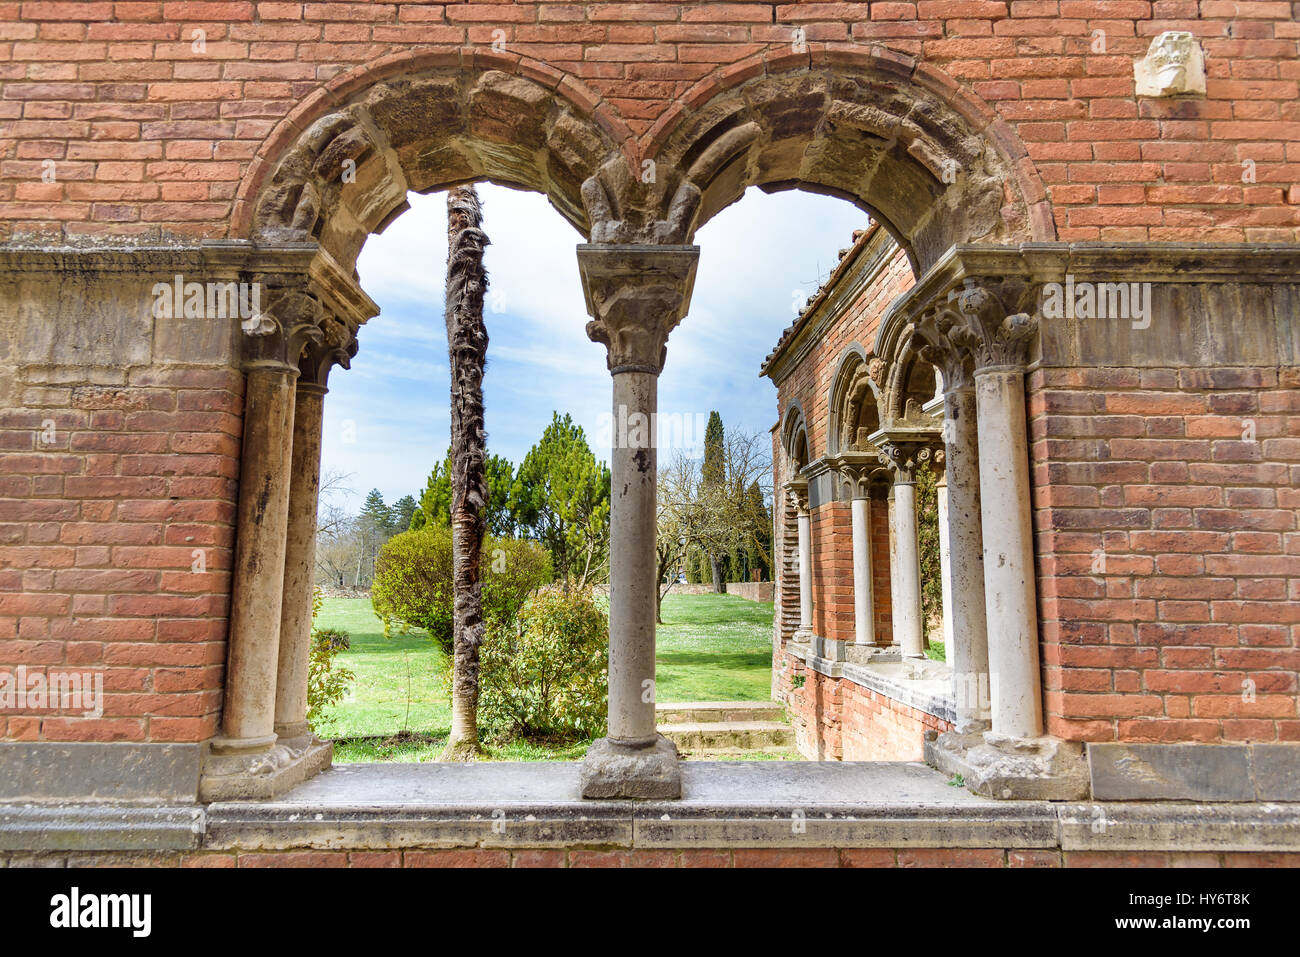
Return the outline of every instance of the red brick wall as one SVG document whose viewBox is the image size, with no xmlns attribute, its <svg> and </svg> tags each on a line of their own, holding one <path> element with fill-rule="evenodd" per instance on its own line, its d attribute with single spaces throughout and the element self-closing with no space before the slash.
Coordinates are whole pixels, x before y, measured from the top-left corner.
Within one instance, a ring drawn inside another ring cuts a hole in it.
<svg viewBox="0 0 1300 957">
<path fill-rule="evenodd" d="M 1049 732 L 1076 740 L 1182 741 L 1300 741 L 1300 491 L 1300 370 L 1283 368 L 1217 369 L 1044 369 L 1030 376 L 1029 417 L 1038 557 L 1045 714 Z"/>
<path fill-rule="evenodd" d="M 97 720 L 48 711 L 0 711 L 0 738 L 22 740 L 200 741 L 215 734 L 220 710 L 242 418 L 243 376 L 236 371 L 187 368 L 136 372 L 128 388 L 83 385 L 27 387 L 19 410 L 0 411 L 0 593 L 0 667 L 11 673 L 20 665 L 30 672 L 60 670 L 103 674 L 105 715 Z M 53 423 L 53 442 L 45 442 L 47 423 Z M 200 549 L 203 572 L 195 571 Z"/>
<path fill-rule="evenodd" d="M 235 194 L 265 138 L 294 107 L 338 75 L 398 52 L 451 53 L 465 46 L 480 54 L 504 40 L 502 63 L 540 63 L 560 72 L 580 100 L 594 105 L 639 140 L 629 150 L 652 155 L 656 120 L 744 72 L 737 64 L 767 57 L 798 65 L 791 41 L 801 27 L 813 60 L 874 46 L 914 56 L 991 106 L 1025 147 L 1048 192 L 1062 240 L 1294 240 L 1297 236 L 1296 144 L 1300 142 L 1300 29 L 1291 2 L 1196 0 L 930 0 L 866 3 L 515 3 L 129 2 L 15 2 L 0 2 L 0 239 L 12 236 L 226 237 Z M 1204 99 L 1136 100 L 1132 70 L 1156 33 L 1175 29 L 1196 33 L 1207 56 L 1208 96 Z M 58 182 L 41 182 L 42 159 L 59 164 Z M 1255 183 L 1242 182 L 1243 161 L 1257 163 Z M 194 30 L 205 32 L 206 53 L 194 52 Z M 1105 52 L 1094 51 L 1096 31 L 1105 31 Z"/>
</svg>

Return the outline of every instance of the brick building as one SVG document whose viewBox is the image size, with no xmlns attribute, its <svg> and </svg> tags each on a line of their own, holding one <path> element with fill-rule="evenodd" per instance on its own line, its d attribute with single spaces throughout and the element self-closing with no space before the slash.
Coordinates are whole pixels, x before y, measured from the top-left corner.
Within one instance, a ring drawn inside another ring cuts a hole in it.
<svg viewBox="0 0 1300 957">
<path fill-rule="evenodd" d="M 151 801 L 178 807 L 177 840 L 199 841 L 187 815 L 199 802 L 276 797 L 330 762 L 305 723 L 305 673 L 321 406 L 377 310 L 354 267 L 363 242 L 405 209 L 405 195 L 483 179 L 538 191 L 589 240 L 577 250 L 594 339 L 607 345 L 614 404 L 651 414 L 670 332 L 689 310 L 699 227 L 751 187 L 825 191 L 858 203 L 875 221 L 767 369 L 782 382 L 779 539 L 796 554 L 805 514 L 805 586 L 783 568 L 776 664 L 803 671 L 804 744 L 828 757 L 897 757 L 922 727 L 943 731 L 928 757 L 994 798 L 1228 800 L 1222 834 L 1192 846 L 1219 854 L 1294 850 L 1294 831 L 1258 802 L 1296 800 L 1300 642 L 1300 372 L 1300 104 L 1295 4 L 1206 0 L 927 0 L 862 3 L 553 3 L 0 2 L 0 665 L 41 675 L 91 670 L 105 682 L 101 715 L 0 709 L 0 800 Z M 582 779 L 589 795 L 673 798 L 683 785 L 641 690 L 653 677 L 653 450 L 614 448 L 610 732 Z M 896 676 L 873 687 L 850 677 L 879 643 L 915 649 L 904 565 L 907 473 L 934 443 L 936 390 L 943 383 L 954 672 L 974 693 L 905 695 Z M 1143 838 L 1077 827 L 1088 805 L 1031 810 L 1060 824 L 1041 844 L 1061 862 L 1078 849 L 1173 851 L 1149 810 L 1114 811 Z M 815 849 L 915 845 L 887 828 L 869 838 L 847 825 L 807 837 Z M 1009 862 L 1016 836 L 977 829 L 970 841 Z M 864 542 L 872 594 L 853 586 L 853 541 Z"/>
</svg>

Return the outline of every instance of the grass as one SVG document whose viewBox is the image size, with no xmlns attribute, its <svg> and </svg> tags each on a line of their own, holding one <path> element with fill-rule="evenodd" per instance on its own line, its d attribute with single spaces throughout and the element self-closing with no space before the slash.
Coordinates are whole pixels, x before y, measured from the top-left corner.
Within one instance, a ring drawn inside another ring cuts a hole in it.
<svg viewBox="0 0 1300 957">
<path fill-rule="evenodd" d="M 317 723 L 316 733 L 336 740 L 335 759 L 339 762 L 419 762 L 437 759 L 450 732 L 450 708 L 444 676 L 448 663 L 439 649 L 422 632 L 386 637 L 368 599 L 328 598 L 324 601 L 316 626 L 338 628 L 349 632 L 352 646 L 336 659 L 357 675 L 344 700 Z M 769 700 L 773 604 L 750 602 L 733 595 L 668 595 L 663 604 L 664 624 L 657 629 L 656 695 L 661 702 L 716 700 Z M 490 761 L 580 760 L 589 743 L 517 741 L 487 747 Z"/>
</svg>

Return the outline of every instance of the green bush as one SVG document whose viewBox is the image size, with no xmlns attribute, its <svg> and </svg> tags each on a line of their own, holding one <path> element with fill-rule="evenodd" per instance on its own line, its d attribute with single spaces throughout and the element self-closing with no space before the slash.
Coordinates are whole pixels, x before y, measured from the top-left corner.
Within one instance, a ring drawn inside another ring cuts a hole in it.
<svg viewBox="0 0 1300 957">
<path fill-rule="evenodd" d="M 588 588 L 550 586 L 540 590 L 525 603 L 514 622 L 491 622 L 481 653 L 479 713 L 487 726 L 522 735 L 595 738 L 605 734 L 608 687 L 607 664 L 608 642 L 608 619 Z"/>
<path fill-rule="evenodd" d="M 313 629 L 310 637 L 307 722 L 313 726 L 324 716 L 327 709 L 342 700 L 350 683 L 355 679 L 355 674 L 349 669 L 336 665 L 334 659 L 340 651 L 350 646 L 350 637 L 346 631 L 335 629 Z M 322 604 L 323 596 L 318 586 L 313 592 L 312 607 L 312 620 L 314 625 Z"/>
<path fill-rule="evenodd" d="M 446 527 L 429 526 L 393 536 L 378 554 L 371 591 L 372 604 L 388 635 L 395 626 L 402 633 L 414 628 L 425 630 L 446 654 L 452 654 L 453 595 L 452 582 L 452 530 Z M 488 537 L 483 544 L 481 571 L 483 612 L 486 622 L 509 622 L 517 613 L 531 591 L 552 580 L 549 553 L 536 544 L 524 540 Z"/>
</svg>

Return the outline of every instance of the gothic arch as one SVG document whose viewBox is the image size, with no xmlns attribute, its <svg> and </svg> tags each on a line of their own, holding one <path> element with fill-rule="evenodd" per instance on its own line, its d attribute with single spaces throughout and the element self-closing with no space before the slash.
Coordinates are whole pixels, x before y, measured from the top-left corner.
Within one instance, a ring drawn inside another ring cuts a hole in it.
<svg viewBox="0 0 1300 957">
<path fill-rule="evenodd" d="M 650 130 L 643 152 L 655 162 L 657 205 L 662 219 L 675 207 L 679 216 L 688 192 L 695 191 L 697 207 L 685 231 L 687 236 L 754 185 L 769 191 L 798 188 L 845 197 L 871 213 L 905 249 L 919 275 L 955 243 L 1010 243 L 1056 239 L 1049 201 L 1023 145 L 989 107 L 933 67 L 892 51 L 867 47 L 861 50 L 817 50 L 800 55 L 743 61 L 726 69 L 726 80 L 709 77 L 682 97 L 683 107 L 666 115 Z"/>
</svg>

